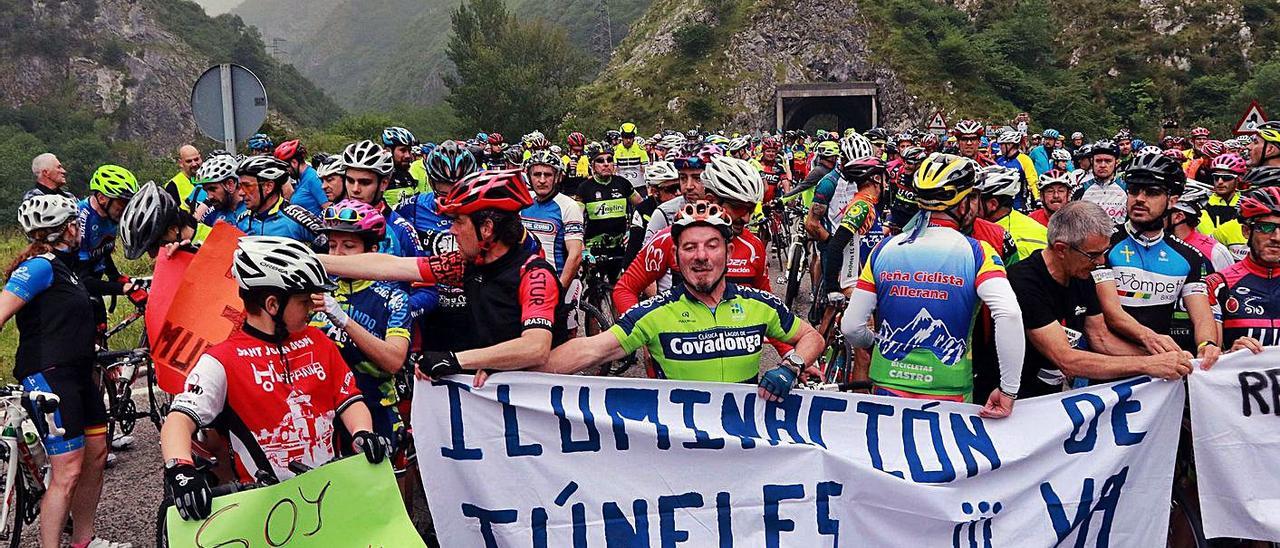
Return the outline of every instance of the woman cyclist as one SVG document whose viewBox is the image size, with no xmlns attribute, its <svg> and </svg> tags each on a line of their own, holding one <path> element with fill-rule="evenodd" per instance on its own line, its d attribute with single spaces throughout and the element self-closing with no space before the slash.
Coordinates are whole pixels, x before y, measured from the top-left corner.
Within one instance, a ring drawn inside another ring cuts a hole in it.
<svg viewBox="0 0 1280 548">
<path fill-rule="evenodd" d="M 19 205 L 19 223 L 31 242 L 7 269 L 8 282 L 0 296 L 0 325 L 17 316 L 19 339 L 13 374 L 26 389 L 56 393 L 61 400 L 52 425 L 37 421 L 51 468 L 51 482 L 40 503 L 39 533 L 41 547 L 57 548 L 70 511 L 76 514 L 71 537 L 73 548 L 129 546 L 94 538 L 94 519 L 100 496 L 107 451 L 106 430 L 107 415 L 102 393 L 93 379 L 96 331 L 94 305 L 87 289 L 75 273 L 80 232 L 75 199 L 59 195 L 38 195 Z M 50 425 L 64 430 L 60 436 L 50 432 Z"/>
</svg>

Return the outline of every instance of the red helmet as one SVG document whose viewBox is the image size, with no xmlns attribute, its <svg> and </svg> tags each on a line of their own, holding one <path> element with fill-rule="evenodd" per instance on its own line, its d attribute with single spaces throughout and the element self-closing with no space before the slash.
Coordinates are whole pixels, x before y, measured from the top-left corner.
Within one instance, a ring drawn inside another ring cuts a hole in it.
<svg viewBox="0 0 1280 548">
<path fill-rule="evenodd" d="M 307 152 L 305 146 L 297 139 L 283 142 L 276 147 L 274 151 L 274 156 L 278 159 L 282 161 L 288 162 L 294 159 L 301 159 L 306 160 Z"/>
<path fill-rule="evenodd" d="M 1205 140 L 1201 146 L 1201 152 L 1206 156 L 1213 158 L 1223 154 L 1226 150 L 1225 145 L 1222 141 L 1216 140 Z"/>
<path fill-rule="evenodd" d="M 964 136 L 975 137 L 982 137 L 985 133 L 985 128 L 979 123 L 973 120 L 965 119 L 957 123 L 952 129 L 952 135 L 959 137 Z"/>
<path fill-rule="evenodd" d="M 1206 138 L 1210 136 L 1210 132 L 1207 128 L 1201 127 L 1197 127 L 1192 129 L 1189 134 L 1193 137 L 1204 137 Z"/>
<path fill-rule="evenodd" d="M 576 131 L 569 134 L 567 138 L 567 144 L 571 147 L 584 147 L 587 143 L 586 137 L 581 133 Z"/>
<path fill-rule="evenodd" d="M 488 135 L 487 144 L 496 146 L 504 143 L 504 138 L 501 133 L 493 132 Z"/>
<path fill-rule="evenodd" d="M 780 150 L 781 146 L 781 142 L 775 137 L 771 136 L 763 139 L 761 145 L 762 150 Z"/>
<path fill-rule="evenodd" d="M 524 180 L 522 169 L 486 171 L 472 173 L 456 183 L 447 196 L 436 198 L 439 214 L 452 216 L 467 215 L 490 209 L 513 213 L 533 204 L 533 199 Z"/>
<path fill-rule="evenodd" d="M 1259 188 L 1250 192 L 1244 196 L 1239 205 L 1240 218 L 1246 222 L 1254 218 L 1270 215 L 1280 215 L 1280 187 L 1271 187 Z"/>
</svg>

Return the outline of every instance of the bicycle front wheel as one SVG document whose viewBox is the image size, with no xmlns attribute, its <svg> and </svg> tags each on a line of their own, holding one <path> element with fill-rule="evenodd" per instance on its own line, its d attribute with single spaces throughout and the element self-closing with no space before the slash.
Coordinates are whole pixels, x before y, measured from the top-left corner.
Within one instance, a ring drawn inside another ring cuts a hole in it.
<svg viewBox="0 0 1280 548">
<path fill-rule="evenodd" d="M 0 524 L 0 538 L 11 548 L 19 548 L 22 544 L 21 534 L 26 521 L 26 515 L 29 511 L 29 496 L 23 484 L 22 472 L 15 473 L 11 484 L 0 485 L 0 493 L 3 493 L 3 504 L 7 511 L 4 524 Z M 17 467 L 22 466 L 16 451 L 6 447 L 0 449 L 4 456 L 0 461 L 0 470 L 9 470 L 10 466 Z M 0 474 L 0 481 L 6 481 L 7 476 Z"/>
<path fill-rule="evenodd" d="M 790 309 L 794 309 L 794 302 L 799 293 L 801 283 L 804 277 L 804 273 L 808 265 L 808 258 L 805 252 L 805 247 L 801 245 L 793 245 L 790 249 L 788 254 L 786 267 L 787 269 L 786 286 L 784 298 L 784 304 Z"/>
</svg>

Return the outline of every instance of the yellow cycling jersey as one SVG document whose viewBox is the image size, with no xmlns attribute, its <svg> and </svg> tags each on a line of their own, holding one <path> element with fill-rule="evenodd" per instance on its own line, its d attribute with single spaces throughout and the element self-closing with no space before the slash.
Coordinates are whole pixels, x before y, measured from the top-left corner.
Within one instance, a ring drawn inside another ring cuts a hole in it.
<svg viewBox="0 0 1280 548">
<path fill-rule="evenodd" d="M 1047 245 L 1047 228 L 1028 216 L 1017 211 L 1012 211 L 1007 215 L 995 222 L 1007 230 L 1015 241 L 1019 257 L 1028 257 L 1035 251 L 1044 249 Z"/>
<path fill-rule="evenodd" d="M 585 178 L 590 175 L 589 168 L 589 163 L 586 155 L 582 154 L 577 157 L 576 161 L 568 155 L 562 155 L 562 164 L 565 170 L 567 177 L 574 177 Z"/>
<path fill-rule="evenodd" d="M 1212 233 L 1213 237 L 1228 248 L 1235 260 L 1240 261 L 1247 255 L 1249 250 L 1247 238 L 1244 236 L 1241 223 L 1237 220 L 1232 220 L 1218 226 Z"/>
</svg>

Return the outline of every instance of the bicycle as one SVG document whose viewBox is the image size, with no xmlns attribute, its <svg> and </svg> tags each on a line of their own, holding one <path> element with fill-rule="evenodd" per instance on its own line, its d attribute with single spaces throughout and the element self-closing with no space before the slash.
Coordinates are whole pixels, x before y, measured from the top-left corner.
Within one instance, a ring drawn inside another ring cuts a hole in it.
<svg viewBox="0 0 1280 548">
<path fill-rule="evenodd" d="M 862 382 L 853 380 L 855 368 L 854 351 L 848 344 L 840 326 L 844 309 L 843 305 L 845 301 L 843 298 L 838 301 L 827 302 L 821 321 L 816 326 L 819 332 L 827 343 L 817 361 L 825 379 L 830 382 Z M 826 296 L 821 297 L 825 302 Z"/>
<path fill-rule="evenodd" d="M 577 301 L 576 306 L 582 313 L 582 319 L 580 323 L 587 337 L 605 331 L 615 323 L 617 317 L 612 300 L 612 292 L 614 281 L 607 279 L 604 266 L 618 263 L 622 259 L 617 257 L 597 257 L 585 249 L 580 273 L 583 284 L 583 290 Z M 633 355 L 619 360 L 601 365 L 600 376 L 621 376 L 636 363 Z"/>
<path fill-rule="evenodd" d="M 791 220 L 791 236 L 787 245 L 787 250 L 783 267 L 785 285 L 784 304 L 789 308 L 794 309 L 794 304 L 802 282 L 811 265 L 812 258 L 815 251 L 813 242 L 809 238 L 804 227 L 805 215 L 795 215 Z"/>
<path fill-rule="evenodd" d="M 0 433 L 0 464 L 3 468 L 0 489 L 0 538 L 12 548 L 21 546 L 21 533 L 24 526 L 34 523 L 39 513 L 40 501 L 49 484 L 49 463 L 42 444 L 41 435 L 22 400 L 31 400 L 34 408 L 44 415 L 43 420 L 54 435 L 63 435 L 63 430 L 55 425 L 53 415 L 61 400 L 56 394 L 39 391 L 26 391 L 21 386 L 11 385 L 0 389 L 0 410 L 3 414 L 3 429 Z"/>
</svg>

